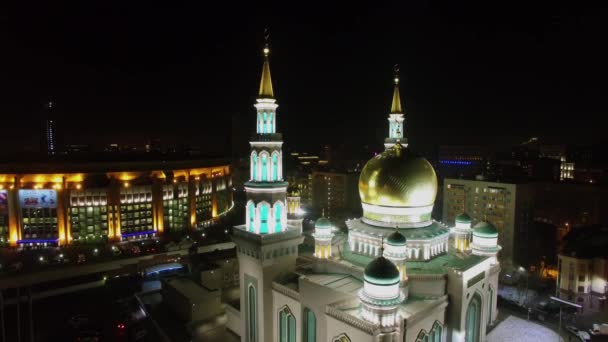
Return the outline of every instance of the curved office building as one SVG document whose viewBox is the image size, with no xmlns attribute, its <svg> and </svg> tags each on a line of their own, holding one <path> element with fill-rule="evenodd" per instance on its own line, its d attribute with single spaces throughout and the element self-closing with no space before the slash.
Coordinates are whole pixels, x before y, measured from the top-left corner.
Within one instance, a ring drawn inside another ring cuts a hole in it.
<svg viewBox="0 0 608 342">
<path fill-rule="evenodd" d="M 95 243 L 149 238 L 167 231 L 195 230 L 209 225 L 217 218 L 231 210 L 233 206 L 231 173 L 229 162 L 225 160 L 188 160 L 184 161 L 96 162 L 79 163 L 69 162 L 17 163 L 0 165 L 0 246 L 53 246 L 70 244 Z"/>
</svg>

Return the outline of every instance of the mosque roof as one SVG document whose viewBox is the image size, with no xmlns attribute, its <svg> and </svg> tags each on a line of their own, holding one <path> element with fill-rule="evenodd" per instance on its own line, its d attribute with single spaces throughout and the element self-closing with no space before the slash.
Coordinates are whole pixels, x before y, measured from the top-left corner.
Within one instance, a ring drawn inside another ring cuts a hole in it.
<svg viewBox="0 0 608 342">
<path fill-rule="evenodd" d="M 476 236 L 486 238 L 493 238 L 498 237 L 498 232 L 494 225 L 490 223 L 486 222 L 480 222 L 474 226 L 473 235 Z"/>
<path fill-rule="evenodd" d="M 400 274 L 395 264 L 382 256 L 376 258 L 366 265 L 364 272 L 365 281 L 373 283 L 379 285 L 385 285 L 394 283 L 396 280 L 398 283 Z"/>
</svg>

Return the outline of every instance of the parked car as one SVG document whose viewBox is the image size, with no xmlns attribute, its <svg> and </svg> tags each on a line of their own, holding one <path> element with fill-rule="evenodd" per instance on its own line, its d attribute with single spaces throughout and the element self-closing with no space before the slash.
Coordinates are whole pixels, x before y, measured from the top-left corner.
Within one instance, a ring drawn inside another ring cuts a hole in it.
<svg viewBox="0 0 608 342">
<path fill-rule="evenodd" d="M 604 323 L 605 324 L 593 324 L 592 329 L 590 329 L 590 333 L 593 335 L 608 335 L 608 324 Z"/>
<path fill-rule="evenodd" d="M 590 341 L 591 339 L 591 338 L 590 334 L 585 331 L 581 330 L 578 331 L 578 335 L 582 340 L 586 341 Z"/>
</svg>

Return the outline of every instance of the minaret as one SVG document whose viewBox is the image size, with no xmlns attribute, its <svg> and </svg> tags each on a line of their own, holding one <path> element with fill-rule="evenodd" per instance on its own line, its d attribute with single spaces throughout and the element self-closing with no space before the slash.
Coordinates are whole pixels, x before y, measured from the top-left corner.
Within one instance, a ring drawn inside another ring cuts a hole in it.
<svg viewBox="0 0 608 342">
<path fill-rule="evenodd" d="M 359 298 L 361 302 L 361 314 L 363 319 L 367 321 L 378 325 L 381 333 L 384 337 L 380 341 L 395 341 L 394 337 L 398 336 L 399 320 L 397 307 L 404 301 L 405 297 L 400 288 L 400 273 L 396 265 L 382 255 L 369 263 L 364 270 L 364 286 L 359 292 Z"/>
<path fill-rule="evenodd" d="M 272 284 L 274 280 L 294 271 L 299 246 L 303 241 L 301 220 L 296 217 L 288 220 L 286 194 L 288 183 L 283 180 L 282 163 L 282 135 L 276 132 L 277 106 L 272 86 L 269 61 L 270 51 L 266 35 L 267 42 L 263 50 L 264 58 L 259 94 L 255 104 L 256 112 L 256 132 L 250 142 L 250 180 L 244 183 L 247 198 L 245 224 L 234 227 L 232 239 L 237 246 L 237 255 L 239 263 L 240 289 L 241 342 L 263 342 L 273 340 L 273 318 L 277 313 L 273 311 Z"/>
<path fill-rule="evenodd" d="M 394 65 L 394 89 L 390 113 L 388 118 L 389 124 L 389 134 L 384 143 L 386 149 L 392 147 L 396 142 L 400 142 L 404 147 L 408 146 L 407 138 L 404 137 L 404 128 L 403 130 L 404 114 L 402 108 L 399 89 L 399 69 L 398 65 Z"/>
<path fill-rule="evenodd" d="M 315 224 L 315 230 L 313 235 L 315 242 L 315 251 L 314 256 L 320 259 L 329 259 L 332 255 L 332 241 L 333 235 L 331 222 L 325 217 L 321 217 Z"/>
<path fill-rule="evenodd" d="M 470 245 L 473 231 L 471 227 L 472 220 L 470 216 L 466 213 L 462 213 L 455 217 L 455 226 L 452 231 L 454 238 L 454 247 L 461 252 L 464 252 L 470 250 Z"/>
<path fill-rule="evenodd" d="M 287 223 L 287 205 L 286 198 L 287 182 L 283 182 L 282 161 L 282 135 L 276 132 L 277 106 L 272 84 L 269 61 L 270 50 L 267 43 L 263 49 L 264 59 L 258 97 L 254 106 L 256 110 L 256 133 L 250 143 L 251 148 L 250 161 L 250 180 L 244 185 L 247 193 L 246 218 L 246 226 L 248 231 L 263 234 L 270 234 L 285 231 Z M 268 196 L 271 192 L 272 196 Z"/>
</svg>

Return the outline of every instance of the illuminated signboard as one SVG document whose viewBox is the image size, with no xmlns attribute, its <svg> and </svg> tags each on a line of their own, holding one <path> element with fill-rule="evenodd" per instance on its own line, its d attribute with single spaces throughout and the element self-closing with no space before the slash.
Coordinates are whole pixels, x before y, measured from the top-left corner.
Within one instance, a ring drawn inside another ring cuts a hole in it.
<svg viewBox="0 0 608 342">
<path fill-rule="evenodd" d="M 57 204 L 57 194 L 55 190 L 49 189 L 31 190 L 19 190 L 19 200 L 21 208 L 56 208 Z"/>
</svg>

